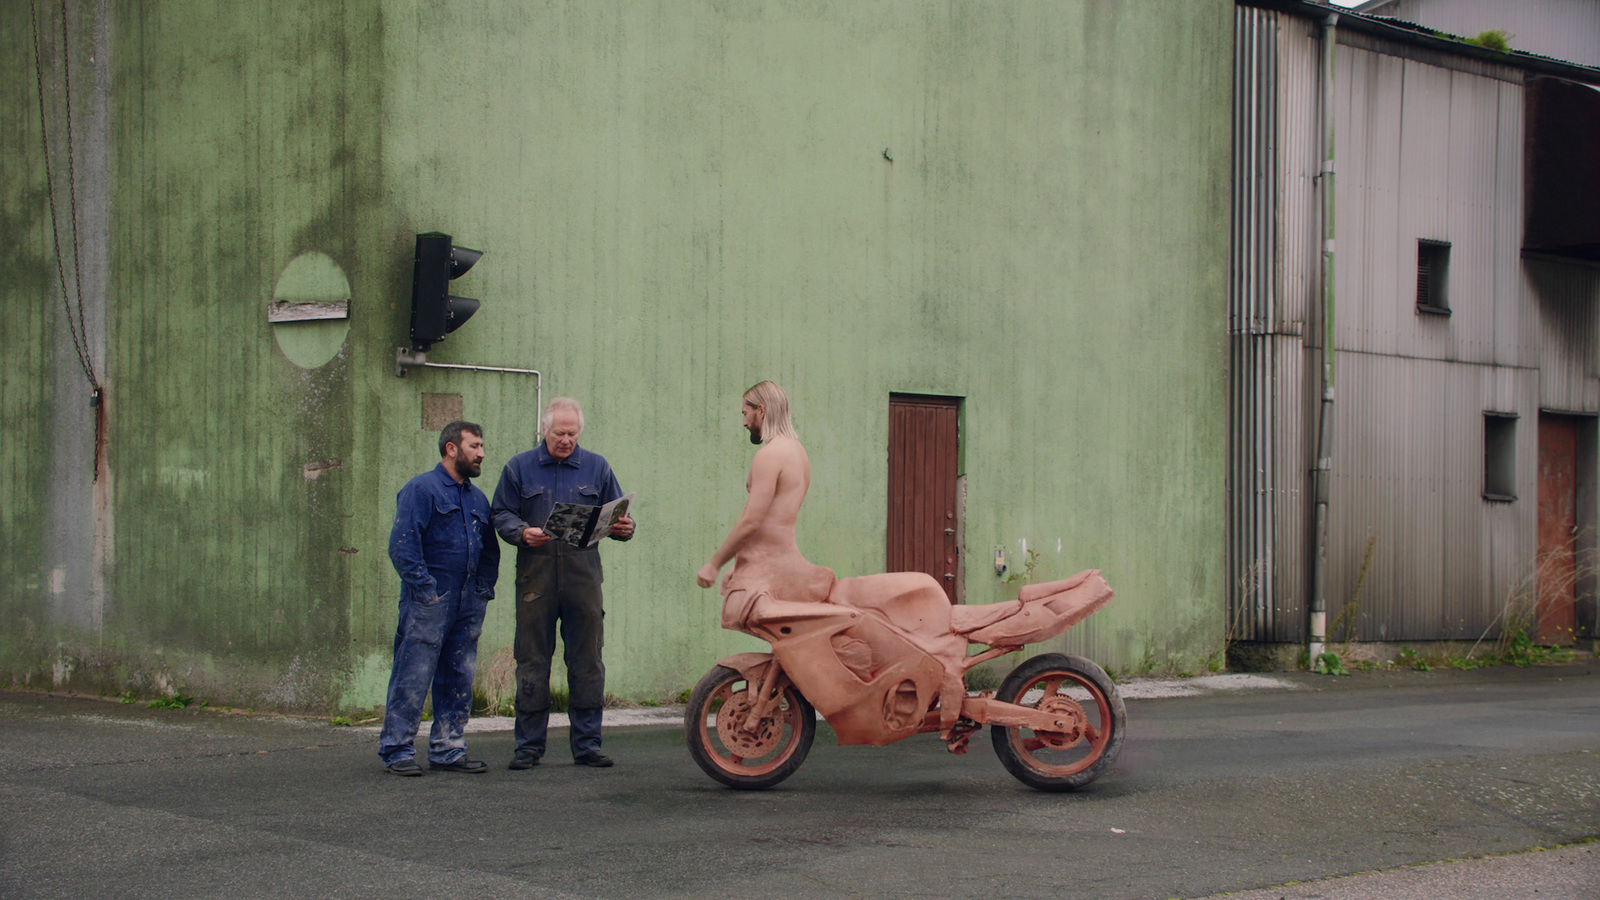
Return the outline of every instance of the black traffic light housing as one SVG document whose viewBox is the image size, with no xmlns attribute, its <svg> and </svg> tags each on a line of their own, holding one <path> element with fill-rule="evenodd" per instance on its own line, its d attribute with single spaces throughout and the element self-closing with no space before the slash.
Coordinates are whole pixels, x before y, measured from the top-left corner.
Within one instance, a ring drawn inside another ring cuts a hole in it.
<svg viewBox="0 0 1600 900">
<path fill-rule="evenodd" d="M 449 296 L 449 283 L 467 272 L 483 254 L 479 251 L 451 245 L 451 235 L 435 232 L 417 234 L 416 241 L 410 335 L 413 350 L 423 352 L 455 330 L 476 312 L 480 304 L 476 299 Z"/>
</svg>

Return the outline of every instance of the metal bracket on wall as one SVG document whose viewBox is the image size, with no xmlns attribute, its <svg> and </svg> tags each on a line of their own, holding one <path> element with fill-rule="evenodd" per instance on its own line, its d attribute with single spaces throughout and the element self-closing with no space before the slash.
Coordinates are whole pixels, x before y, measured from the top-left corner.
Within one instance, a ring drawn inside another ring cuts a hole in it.
<svg viewBox="0 0 1600 900">
<path fill-rule="evenodd" d="M 432 363 L 427 361 L 427 351 L 413 351 L 403 346 L 397 348 L 395 375 L 404 379 L 407 375 L 407 370 L 413 368 L 427 368 L 532 375 L 536 380 L 535 446 L 542 440 L 539 424 L 543 411 L 542 398 L 542 376 L 539 371 L 532 369 L 457 364 Z"/>
</svg>

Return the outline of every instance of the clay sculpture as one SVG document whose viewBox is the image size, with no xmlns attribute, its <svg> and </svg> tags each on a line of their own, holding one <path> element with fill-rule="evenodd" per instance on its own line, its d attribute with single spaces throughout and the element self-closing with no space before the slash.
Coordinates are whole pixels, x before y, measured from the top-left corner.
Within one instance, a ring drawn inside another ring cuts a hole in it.
<svg viewBox="0 0 1600 900">
<path fill-rule="evenodd" d="M 1111 600 L 1112 591 L 1096 569 L 1066 579 L 1025 588 L 1018 600 L 987 606 L 951 606 L 936 580 L 922 573 L 897 573 L 836 580 L 822 602 L 783 600 L 766 591 L 726 590 L 723 625 L 769 642 L 772 653 L 742 653 L 722 659 L 693 690 L 685 715 L 689 753 L 707 774 L 732 788 L 769 788 L 791 775 L 804 761 L 815 735 L 815 709 L 836 732 L 840 744 L 885 745 L 919 733 L 937 732 L 952 753 L 965 753 L 970 733 L 988 723 L 997 755 L 1010 774 L 1040 791 L 1081 789 L 1107 770 L 1118 756 L 1124 733 L 1125 708 L 1114 684 L 1097 664 L 1077 656 L 1052 652 L 1032 657 L 1013 670 L 996 692 L 969 692 L 964 677 L 976 665 L 1061 633 Z M 969 657 L 969 645 L 983 648 Z"/>
<path fill-rule="evenodd" d="M 723 627 L 756 636 L 771 645 L 771 653 L 742 653 L 722 659 L 694 688 L 685 714 L 687 744 L 693 759 L 713 778 L 735 788 L 767 788 L 783 781 L 802 764 L 812 743 L 819 711 L 844 744 L 885 745 L 919 733 L 936 732 L 953 753 L 965 753 L 971 733 L 988 723 L 996 751 L 1008 772 L 1032 787 L 1048 791 L 1079 789 L 1110 769 L 1123 741 L 1125 709 L 1115 686 L 1099 665 L 1078 656 L 1047 652 L 1018 665 L 995 692 L 972 692 L 965 679 L 973 667 L 1060 634 L 1110 601 L 1113 592 L 1096 569 L 1066 579 L 1024 587 L 1016 600 L 985 606 L 951 605 L 936 579 L 923 573 L 893 573 L 836 580 L 832 570 L 806 561 L 795 544 L 795 524 L 810 481 L 809 460 L 792 427 L 787 396 L 778 385 L 764 380 L 744 393 L 740 414 L 752 442 L 760 444 L 746 481 L 748 498 L 739 521 L 695 578 L 700 587 L 710 587 L 729 560 L 735 565 L 721 582 Z"/>
</svg>

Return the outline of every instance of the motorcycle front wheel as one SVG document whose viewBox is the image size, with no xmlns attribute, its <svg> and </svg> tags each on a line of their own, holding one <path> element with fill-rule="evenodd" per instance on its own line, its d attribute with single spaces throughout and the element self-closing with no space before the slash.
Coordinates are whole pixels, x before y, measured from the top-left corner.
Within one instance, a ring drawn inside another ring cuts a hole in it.
<svg viewBox="0 0 1600 900">
<path fill-rule="evenodd" d="M 1064 654 L 1044 654 L 1024 661 L 1004 680 L 996 695 L 997 700 L 1072 718 L 1079 724 L 1070 734 L 991 725 L 992 742 L 1002 764 L 1017 779 L 1040 791 L 1061 791 L 1081 789 L 1110 768 L 1119 753 L 1124 738 L 1126 714 L 1124 704 L 1114 684 L 1099 665 L 1081 657 Z"/>
<path fill-rule="evenodd" d="M 767 789 L 785 780 L 802 764 L 813 742 L 816 728 L 815 711 L 794 686 L 785 683 L 770 713 L 750 727 L 750 685 L 739 671 L 719 665 L 702 678 L 693 691 L 685 712 L 686 739 L 690 755 L 703 771 L 721 783 L 737 789 Z"/>
</svg>

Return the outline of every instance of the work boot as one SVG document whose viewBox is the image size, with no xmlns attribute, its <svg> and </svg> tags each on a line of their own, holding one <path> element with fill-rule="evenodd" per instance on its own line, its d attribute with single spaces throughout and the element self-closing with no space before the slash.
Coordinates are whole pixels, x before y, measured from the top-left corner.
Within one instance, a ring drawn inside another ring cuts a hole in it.
<svg viewBox="0 0 1600 900">
<path fill-rule="evenodd" d="M 454 762 L 443 764 L 430 761 L 429 768 L 436 770 L 454 771 L 471 774 L 481 774 L 487 770 L 486 764 L 478 760 L 473 760 L 462 757 Z"/>
</svg>

